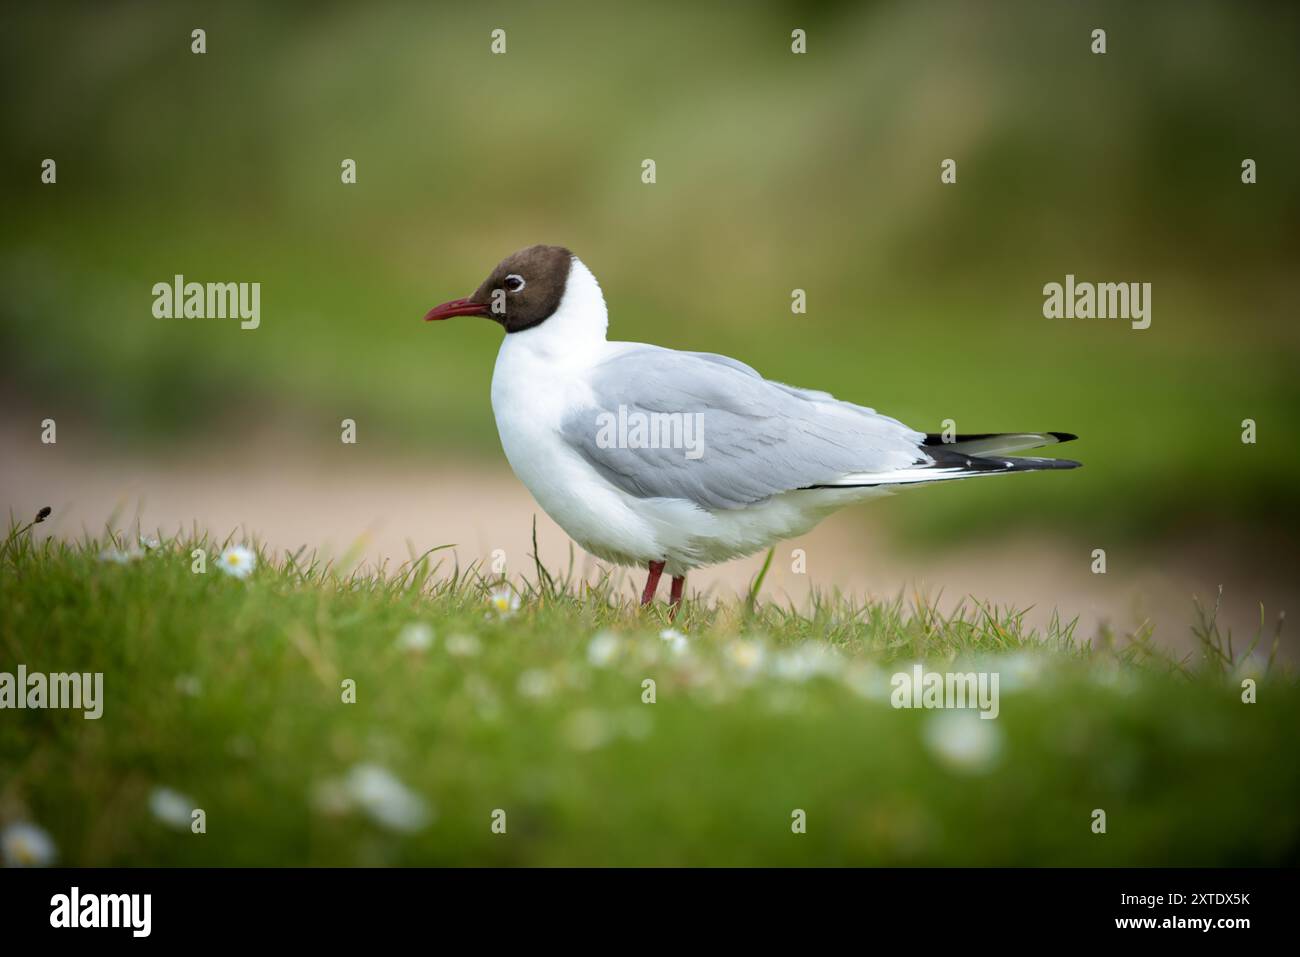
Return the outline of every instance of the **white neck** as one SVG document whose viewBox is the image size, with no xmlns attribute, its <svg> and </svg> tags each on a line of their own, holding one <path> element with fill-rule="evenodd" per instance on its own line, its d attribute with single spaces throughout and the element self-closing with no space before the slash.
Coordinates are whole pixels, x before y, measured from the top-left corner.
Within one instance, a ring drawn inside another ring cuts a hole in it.
<svg viewBox="0 0 1300 957">
<path fill-rule="evenodd" d="M 526 352 L 535 357 L 566 364 L 579 363 L 601 350 L 606 341 L 608 318 L 606 305 L 597 280 L 588 268 L 575 256 L 572 260 L 564 294 L 554 313 L 536 327 L 505 335 L 501 351 Z"/>
</svg>

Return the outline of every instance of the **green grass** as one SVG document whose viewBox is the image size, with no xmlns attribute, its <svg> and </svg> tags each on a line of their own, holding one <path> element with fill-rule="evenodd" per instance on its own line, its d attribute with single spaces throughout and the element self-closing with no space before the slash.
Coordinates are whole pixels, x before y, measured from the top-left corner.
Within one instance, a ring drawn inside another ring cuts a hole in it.
<svg viewBox="0 0 1300 957">
<path fill-rule="evenodd" d="M 1290 758 L 1300 705 L 1294 682 L 1254 642 L 1240 648 L 1202 611 L 1199 653 L 1178 661 L 1157 650 L 1149 634 L 1081 636 L 1061 621 L 1035 634 L 1016 611 L 969 602 L 946 614 L 920 595 L 864 605 L 826 594 L 797 611 L 762 600 L 721 605 L 688 602 L 675 627 L 687 636 L 683 653 L 659 635 L 669 625 L 662 605 L 644 612 L 618 596 L 611 577 L 584 585 L 569 572 L 541 569 L 508 584 L 522 600 L 514 615 L 498 612 L 489 597 L 503 583 L 436 550 L 390 570 L 342 574 L 305 556 L 260 559 L 252 576 L 239 581 L 214 567 L 221 544 L 205 536 L 179 535 L 121 565 L 100 558 L 104 548 L 128 549 L 122 538 L 72 543 L 40 539 L 38 527 L 13 528 L 0 553 L 0 671 L 102 671 L 106 701 L 99 721 L 57 710 L 0 711 L 0 825 L 28 819 L 51 833 L 63 863 L 90 865 L 944 864 L 1247 865 L 1297 862 L 1300 771 Z M 998 719 L 890 707 L 888 677 L 918 660 L 938 671 L 980 668 L 1002 676 Z M 426 803 L 432 817 L 414 832 L 395 831 L 344 800 L 339 786 L 359 764 L 383 767 Z M 161 786 L 189 795 L 206 812 L 206 834 L 167 827 L 149 812 L 150 794 Z M 986 751 L 983 765 L 945 761 L 933 740 L 966 732 Z M 396 637 L 412 622 L 431 625 L 435 641 L 423 652 L 399 648 Z M 1240 702 L 1243 673 L 1259 675 L 1258 704 Z M 205 575 L 190 571 L 195 547 L 210 555 Z M 1107 834 L 1089 829 L 1096 807 L 1107 811 Z M 506 810 L 507 833 L 491 833 L 493 809 Z M 807 812 L 807 833 L 791 833 L 793 810 Z M 356 703 L 341 701 L 341 681 L 356 681 Z M 641 702 L 646 678 L 656 681 L 656 703 Z"/>
</svg>

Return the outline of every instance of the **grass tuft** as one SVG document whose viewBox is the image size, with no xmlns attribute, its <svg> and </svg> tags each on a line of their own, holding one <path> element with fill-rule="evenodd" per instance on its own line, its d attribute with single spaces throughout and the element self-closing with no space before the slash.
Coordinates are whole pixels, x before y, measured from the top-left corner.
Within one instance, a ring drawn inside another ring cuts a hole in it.
<svg viewBox="0 0 1300 957">
<path fill-rule="evenodd" d="M 0 672 L 103 672 L 104 716 L 93 722 L 70 710 L 0 711 L 0 826 L 25 819 L 48 830 L 68 864 L 1097 864 L 1296 864 L 1300 775 L 1294 762 L 1280 763 L 1300 714 L 1294 679 L 1277 661 L 1279 620 L 1268 657 L 1258 654 L 1265 628 L 1243 649 L 1217 626 L 1216 608 L 1195 607 L 1200 654 L 1178 660 L 1155 645 L 1150 628 L 1085 636 L 1054 614 L 1042 632 L 1026 625 L 1025 612 L 967 597 L 950 605 L 918 592 L 869 601 L 820 590 L 803 607 L 759 598 L 762 573 L 742 603 L 689 599 L 669 633 L 664 606 L 641 610 L 609 569 L 588 580 L 534 561 L 530 576 L 509 580 L 475 562 L 462 567 L 448 544 L 417 551 L 396 567 L 349 569 L 305 548 L 278 555 L 254 541 L 257 568 L 244 580 L 218 570 L 216 558 L 240 536 L 106 534 L 72 543 L 36 536 L 33 522 L 13 523 L 0 548 Z M 965 712 L 893 708 L 893 676 L 918 663 L 932 671 L 998 674 L 1001 700 L 996 721 Z M 150 804 L 159 791 L 180 794 L 206 814 L 206 835 L 161 820 Z M 807 812 L 807 834 L 790 832 L 794 809 Z M 521 598 L 517 610 L 495 600 L 504 585 Z M 1106 810 L 1108 834 L 1092 833 L 1092 812 Z M 507 812 L 507 834 L 490 829 L 495 809 Z M 1256 703 L 1243 703 L 1245 681 L 1255 685 Z M 207 572 L 191 570 L 201 550 Z"/>
</svg>

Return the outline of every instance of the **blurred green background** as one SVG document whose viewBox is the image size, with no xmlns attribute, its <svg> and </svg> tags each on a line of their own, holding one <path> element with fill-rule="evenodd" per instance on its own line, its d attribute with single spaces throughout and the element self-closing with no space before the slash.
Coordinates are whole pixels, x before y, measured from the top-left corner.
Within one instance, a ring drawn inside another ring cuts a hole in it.
<svg viewBox="0 0 1300 957">
<path fill-rule="evenodd" d="M 888 518 L 915 533 L 1036 525 L 1157 539 L 1211 526 L 1296 542 L 1294 415 L 1300 403 L 1294 266 L 1300 246 L 1300 144 L 1294 95 L 1300 87 L 1300 9 L 1236 3 L 691 4 L 46 4 L 2 13 L 4 211 L 0 226 L 0 373 L 9 414 L 67 419 L 139 454 L 174 455 L 272 429 L 337 445 L 339 418 L 353 416 L 394 456 L 445 464 L 477 459 L 502 464 L 487 394 L 499 330 L 474 319 L 426 328 L 419 319 L 431 304 L 470 293 L 501 257 L 532 242 L 568 244 L 599 276 L 612 312 L 611 336 L 736 355 L 773 378 L 826 389 L 934 432 L 950 417 L 961 431 L 1064 429 L 1083 436 L 1070 452 L 1087 463 L 1065 494 L 1057 481 L 951 488 L 898 498 Z M 249 333 L 221 320 L 155 320 L 150 288 L 179 272 L 196 281 L 261 281 L 262 327 Z M 1042 318 L 1042 287 L 1070 273 L 1082 280 L 1152 282 L 1152 325 Z M 790 314 L 791 289 L 807 289 L 808 315 Z M 942 159 L 958 161 L 958 184 L 940 185 Z M 43 158 L 57 159 L 58 185 L 39 182 Z M 807 30 L 808 54 L 790 53 L 791 29 Z M 1242 419 L 1258 421 L 1258 445 L 1241 444 Z M 489 53 L 492 29 L 507 30 L 507 54 Z M 1090 52 L 1092 28 L 1107 29 L 1108 53 Z M 1259 183 L 1242 185 L 1241 161 L 1257 160 Z M 207 30 L 207 54 L 189 52 L 193 28 Z M 358 183 L 340 184 L 343 159 L 357 160 Z M 657 161 L 657 183 L 641 183 L 642 159 Z"/>
</svg>

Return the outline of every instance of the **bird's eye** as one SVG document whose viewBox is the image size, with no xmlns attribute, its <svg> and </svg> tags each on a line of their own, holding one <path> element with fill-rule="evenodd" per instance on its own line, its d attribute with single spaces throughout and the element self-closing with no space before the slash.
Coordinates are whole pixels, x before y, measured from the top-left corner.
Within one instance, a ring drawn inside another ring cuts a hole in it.
<svg viewBox="0 0 1300 957">
<path fill-rule="evenodd" d="M 517 292 L 523 289 L 526 284 L 524 279 L 520 276 L 516 274 L 512 274 L 507 276 L 503 284 L 506 289 L 511 292 Z"/>
</svg>

